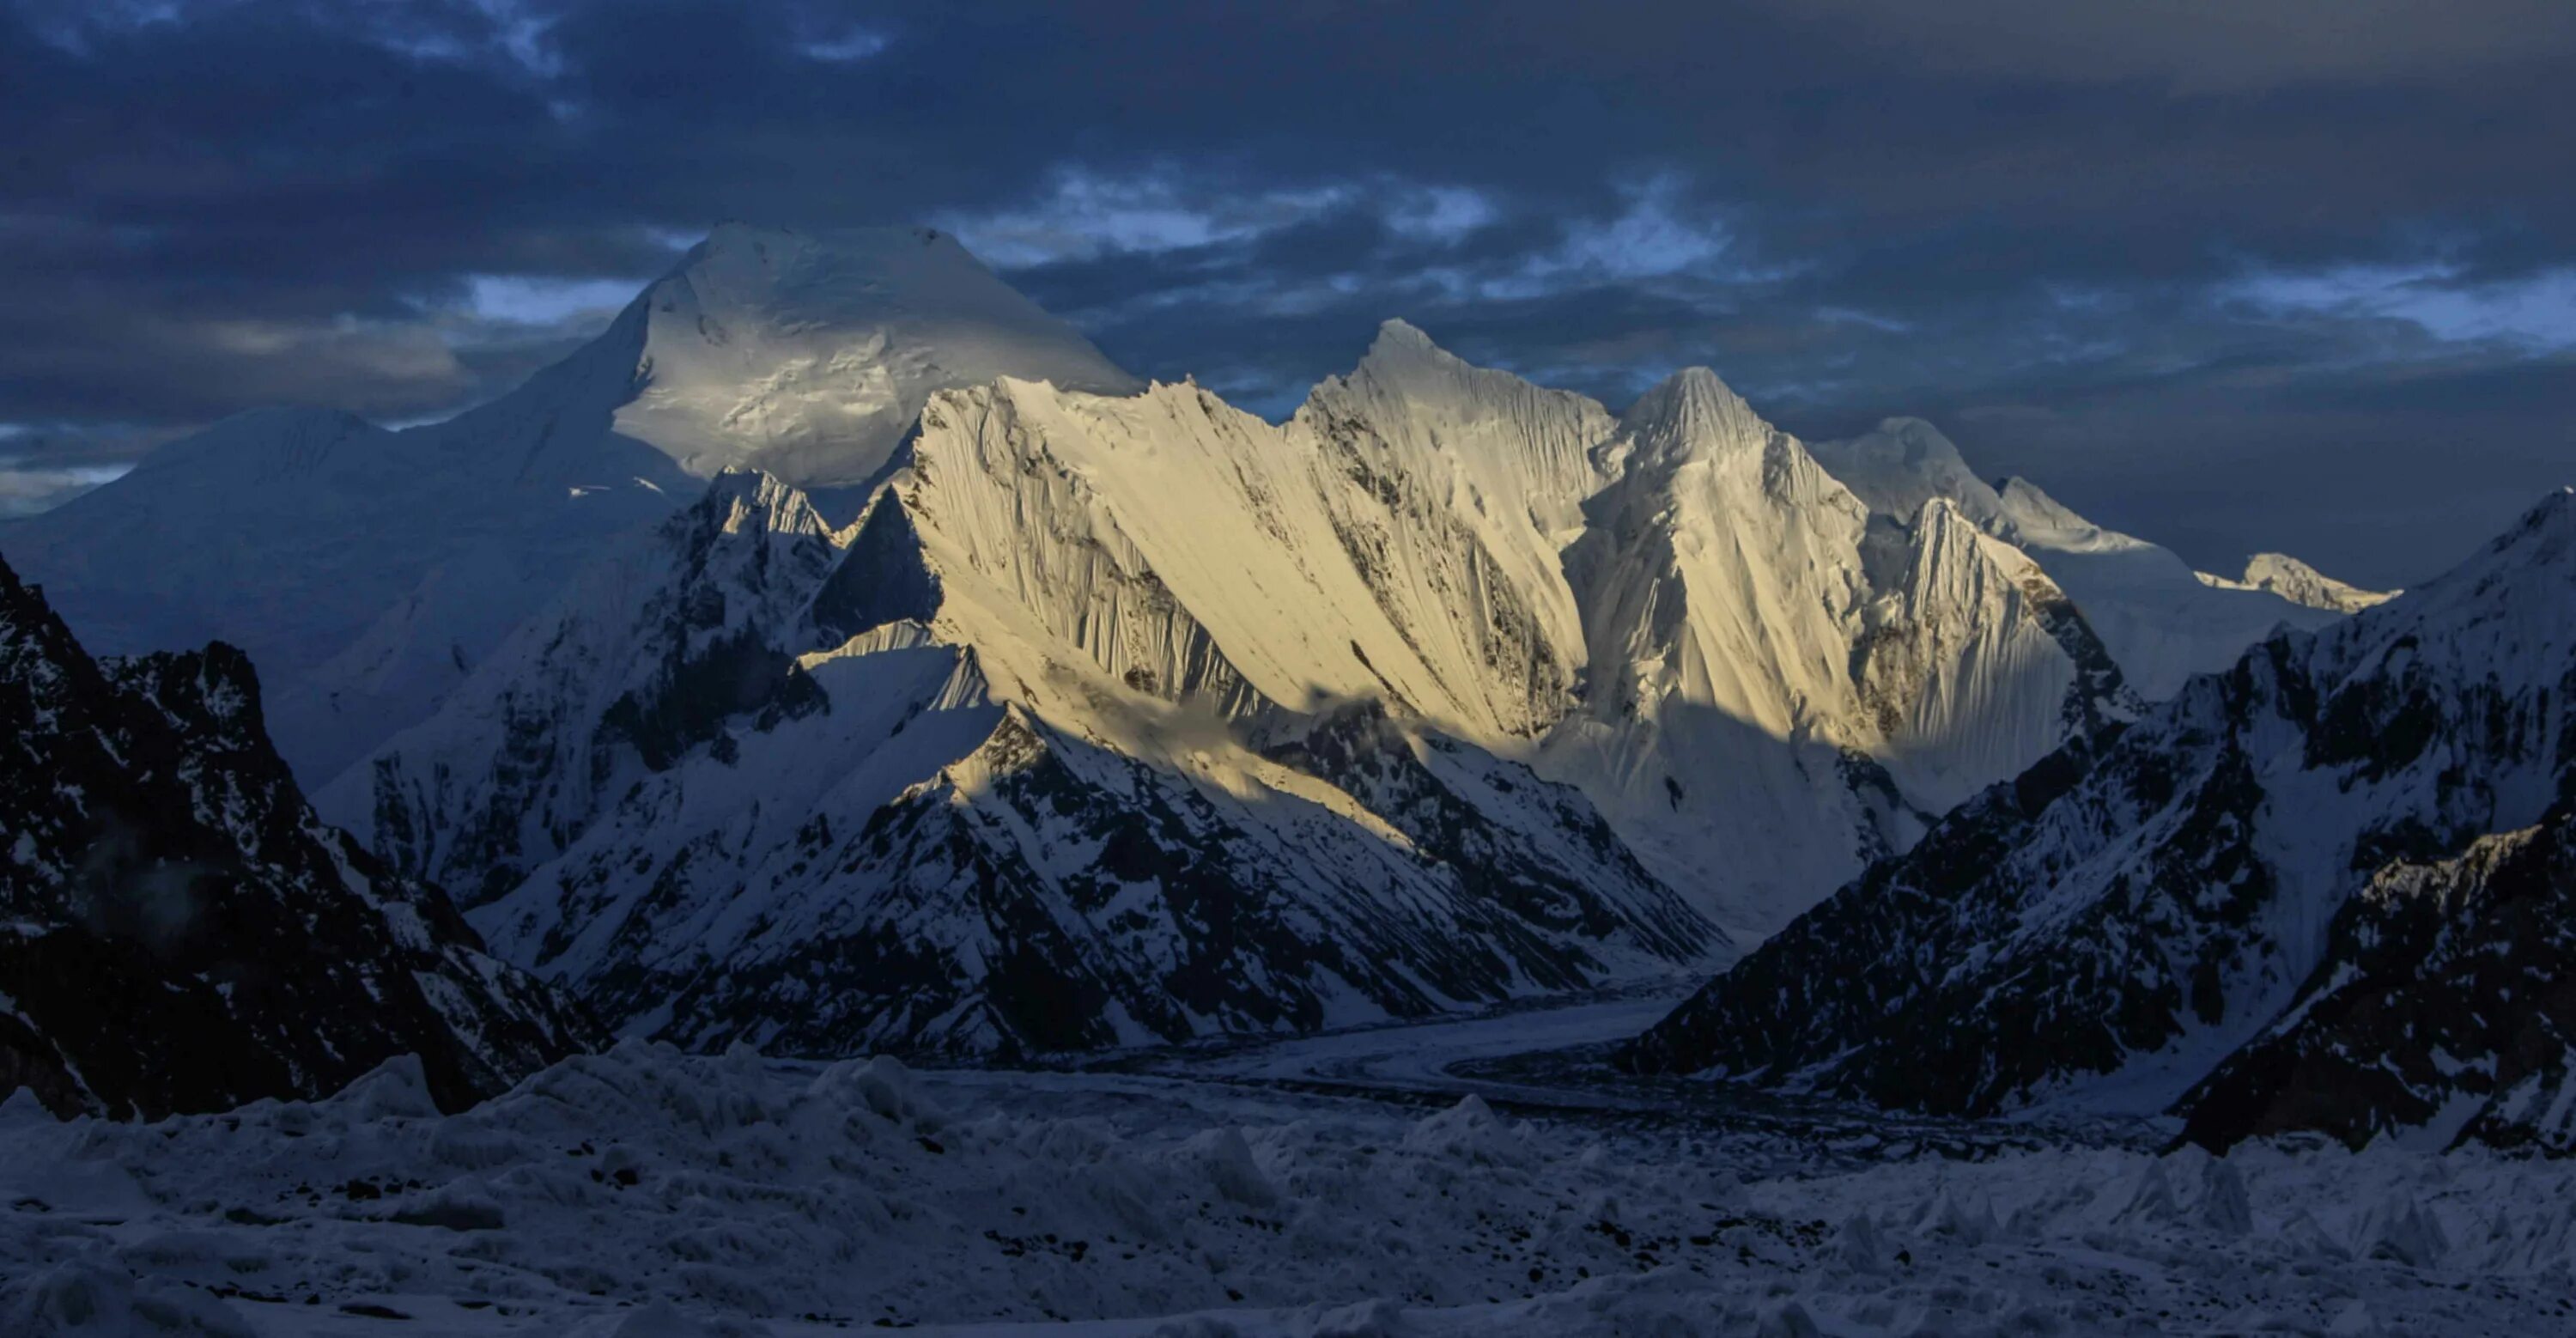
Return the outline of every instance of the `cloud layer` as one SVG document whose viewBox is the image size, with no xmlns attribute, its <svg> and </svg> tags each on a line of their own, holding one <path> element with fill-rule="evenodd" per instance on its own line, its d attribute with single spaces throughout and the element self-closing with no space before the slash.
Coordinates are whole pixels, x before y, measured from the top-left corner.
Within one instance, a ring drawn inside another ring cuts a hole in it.
<svg viewBox="0 0 2576 1338">
<path fill-rule="evenodd" d="M 1706 361 L 1794 431 L 1831 436 L 1898 412 L 1933 417 L 1991 472 L 2027 472 L 2100 519 L 2167 539 L 2213 568 L 2277 547 L 2365 583 L 2420 580 L 2576 468 L 2576 180 L 2560 166 L 2576 132 L 2576 10 L 2554 0 L 2170 0 L 2112 7 L 2025 0 L 1749 0 L 1728 4 L 1179 4 L 735 3 L 709 0 L 0 0 L 0 236 L 13 278 L 0 312 L 0 420 L 45 453 L 0 447 L 19 507 L 186 428 L 263 403 L 322 402 L 399 423 L 484 399 L 566 349 L 712 221 L 942 222 L 1139 373 L 1200 379 L 1273 413 L 1356 356 L 1380 318 L 1404 314 L 1465 354 L 1621 402 L 1673 367 Z"/>
</svg>

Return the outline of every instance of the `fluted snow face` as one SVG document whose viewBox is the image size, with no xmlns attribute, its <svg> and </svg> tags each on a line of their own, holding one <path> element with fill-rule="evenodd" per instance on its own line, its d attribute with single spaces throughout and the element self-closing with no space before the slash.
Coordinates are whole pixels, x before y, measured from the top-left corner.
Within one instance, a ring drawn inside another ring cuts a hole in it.
<svg viewBox="0 0 2576 1338">
<path fill-rule="evenodd" d="M 1998 779 L 2013 775 L 2119 706 L 2116 696 L 2085 680 L 2075 654 L 2045 621 L 2040 604 L 2053 592 L 2026 557 L 1985 533 L 1948 500 L 1926 500 L 1912 529 L 1902 583 L 1875 599 L 1855 662 L 1855 690 L 1864 709 L 1873 713 L 1887 764 L 1903 792 L 1918 808 L 1937 815 Z"/>
<path fill-rule="evenodd" d="M 1433 345 L 1420 330 L 1390 321 L 1354 372 L 1319 384 L 1290 426 L 1310 437 L 1321 468 L 1354 486 L 1326 489 L 1337 538 L 1368 576 L 1378 604 L 1410 641 L 1482 678 L 1497 725 L 1513 734 L 1536 734 L 1565 710 L 1584 663 L 1583 623 L 1559 555 L 1585 526 L 1582 503 L 1615 476 L 1618 461 L 1603 454 L 1615 424 L 1600 404 L 1569 392 L 1545 390 L 1504 372 L 1474 367 Z"/>
<path fill-rule="evenodd" d="M 939 591 L 942 634 L 982 649 L 988 673 L 1056 718 L 1087 711 L 1104 737 L 1122 712 L 1083 706 L 1064 686 L 1102 673 L 1125 688 L 1240 723 L 1368 700 L 1584 789 L 1656 872 L 1738 932 L 1764 932 L 1878 855 L 1908 844 L 1933 813 L 2027 764 L 2102 715 L 2041 602 L 2063 597 L 2010 548 L 1963 522 L 1947 503 L 1888 525 L 1705 369 L 1678 375 L 1616 423 L 1595 403 L 1461 363 L 1409 327 L 1391 324 L 1353 374 L 1326 382 L 1284 428 L 1265 424 L 1188 385 L 1114 399 L 1016 381 L 938 395 L 878 506 L 898 508 Z"/>
<path fill-rule="evenodd" d="M 2352 610 L 2319 593 L 2303 599 L 2289 584 L 2223 581 L 2194 572 L 2178 555 L 2151 542 L 2095 525 L 2022 478 L 1992 486 L 1975 476 L 1953 444 L 1929 423 L 1897 417 L 1867 435 L 1815 447 L 1817 458 L 1879 514 L 1909 518 L 1930 498 L 1945 498 L 1984 530 L 2021 551 L 2081 610 L 2085 624 L 2119 666 L 2127 687 L 2149 701 L 2170 697 L 2191 674 L 2219 671 L 2277 626 L 2316 627 Z"/>
<path fill-rule="evenodd" d="M 1639 399 L 1621 418 L 1622 431 L 1635 443 L 1640 464 L 1677 465 L 1685 461 L 1764 449 L 1780 435 L 1710 369 L 1694 366 L 1673 374 Z"/>
<path fill-rule="evenodd" d="M 1279 432 L 1176 386 L 1131 400 L 1099 400 L 1013 383 L 938 398 L 912 455 L 855 526 L 829 533 L 799 492 L 758 474 L 733 474 L 619 560 L 603 563 L 483 667 L 434 719 L 402 734 L 327 796 L 403 867 L 437 872 L 482 901 L 473 918 L 498 950 L 562 981 L 622 1028 L 703 1046 L 741 1039 L 806 1051 L 894 1048 L 967 1054 L 1089 1047 L 1371 1020 L 1701 966 L 1726 945 L 1709 923 L 1637 864 L 1579 794 L 1410 719 L 1291 713 L 1252 690 L 1154 564 L 1197 560 L 1187 543 L 1220 539 L 1137 505 L 1104 449 L 1145 450 L 1168 471 L 1196 433 Z M 1294 551 L 1258 579 L 1284 579 L 1309 555 Z"/>
<path fill-rule="evenodd" d="M 1373 698 L 1461 736 L 1496 745 L 1542 732 L 1565 708 L 1577 669 L 1548 634 L 1542 608 L 1569 622 L 1562 578 L 1536 568 L 1543 539 L 1526 519 L 1480 527 L 1462 515 L 1475 495 L 1450 468 L 1426 481 L 1360 419 L 1338 419 L 1340 436 L 1319 427 L 1313 414 L 1274 428 L 1191 386 L 1158 386 L 1138 397 L 1104 398 L 1011 381 L 937 398 L 892 492 L 914 515 L 934 565 L 955 594 L 982 609 L 996 628 L 1029 619 L 1132 687 L 1176 700 L 1215 699 L 1230 716 L 1270 703 L 1300 711 Z"/>
<path fill-rule="evenodd" d="M 1898 521 L 1878 520 L 1795 439 L 1769 426 L 1705 368 L 1679 373 L 1638 402 L 1621 421 L 1628 473 L 1589 502 L 1590 527 L 1564 556 L 1586 619 L 1590 682 L 1586 706 L 1547 742 L 1553 771 L 1584 780 L 1656 869 L 1702 892 L 1725 924 L 1750 935 L 1766 934 L 1875 857 L 1909 845 L 1932 814 L 2047 753 L 2073 728 L 2065 708 L 2079 674 L 2010 567 L 2011 552 L 1981 536 L 1944 500 Z"/>
<path fill-rule="evenodd" d="M 333 809 L 395 858 L 484 902 L 493 934 L 646 1026 L 697 1039 L 757 1032 L 796 992 L 794 924 L 946 1002 L 934 1019 L 859 1000 L 807 1034 L 973 1045 L 1168 1036 L 1434 1007 L 1699 962 L 1732 930 L 1764 933 L 1877 857 L 1909 846 L 1934 813 L 2133 703 L 2112 655 L 2198 614 L 2131 598 L 2120 580 L 2172 555 L 2090 527 L 2025 487 L 1986 488 L 1929 425 L 1902 422 L 1822 463 L 1703 368 L 1677 374 L 1618 419 L 1592 400 L 1465 364 L 1401 321 L 1278 426 L 1190 385 L 1140 387 L 934 232 L 804 234 L 726 227 L 632 305 L 600 339 L 499 402 L 401 435 L 305 415 L 214 434 L 65 511 L 147 516 L 228 559 L 213 581 L 102 549 L 66 519 L 37 546 L 56 567 L 143 610 L 192 598 L 275 646 L 279 731 Z M 1178 1004 L 1172 962 L 1231 940 L 1184 908 L 1221 893 L 1268 909 L 1278 941 L 1244 944 L 1224 987 Z M 1026 1007 L 975 993 L 1006 958 L 1088 990 L 1087 1022 L 1044 1037 Z M 752 962 L 656 1021 L 631 1010 L 682 991 L 698 963 Z M 1350 965 L 1408 942 L 1440 945 L 1393 974 Z M 218 483 L 244 502 L 210 521 L 192 490 Z M 1121 804 L 1162 813 L 1150 839 L 1121 826 Z M 1137 869 L 1111 890 L 1085 862 Z M 1066 954 L 1127 965 L 1072 971 Z"/>
<path fill-rule="evenodd" d="M 1013 374 L 1091 390 L 1125 392 L 1137 385 L 1077 333 L 996 279 L 947 235 L 910 228 L 804 233 L 726 225 L 641 296 L 600 337 L 507 395 L 442 423 L 391 434 L 339 414 L 299 411 L 247 415 L 165 448 L 128 476 L 56 511 L 5 527 L 8 554 L 51 590 L 82 635 L 111 654 L 190 646 L 218 636 L 252 651 L 269 685 L 276 742 L 308 786 L 319 787 L 400 728 L 424 717 L 589 558 L 667 515 L 727 466 L 752 465 L 806 486 L 853 485 L 876 475 L 932 391 Z"/>
</svg>

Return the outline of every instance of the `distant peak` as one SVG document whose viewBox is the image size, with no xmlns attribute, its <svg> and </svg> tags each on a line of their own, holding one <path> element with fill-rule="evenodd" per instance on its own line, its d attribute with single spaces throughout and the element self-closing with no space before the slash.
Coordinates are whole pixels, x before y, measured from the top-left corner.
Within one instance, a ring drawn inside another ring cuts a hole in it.
<svg viewBox="0 0 2576 1338">
<path fill-rule="evenodd" d="M 2385 602 L 2397 593 L 2366 590 L 2325 575 L 2297 558 L 2275 552 L 2256 553 L 2248 560 L 2242 581 L 2226 582 L 2204 577 L 2210 584 L 2265 590 L 2297 604 L 2349 614 Z"/>
<path fill-rule="evenodd" d="M 683 255 L 667 277 L 742 293 L 830 285 L 844 276 L 928 275 L 970 270 L 976 281 L 991 279 L 990 271 L 951 234 L 925 227 L 897 226 L 809 230 L 738 222 L 723 222 Z"/>
<path fill-rule="evenodd" d="M 1372 349 L 1411 349 L 1439 351 L 1437 345 L 1424 330 L 1399 317 L 1387 319 L 1381 323 Z"/>
<path fill-rule="evenodd" d="M 1764 440 L 1771 430 L 1769 425 L 1709 367 L 1689 367 L 1675 373 L 1640 398 L 1621 419 L 1625 428 L 1667 453 L 1678 450 L 1695 455 L 1714 448 Z"/>
<path fill-rule="evenodd" d="M 2576 536 L 2576 489 L 2562 486 L 2547 493 L 2536 503 L 2525 511 L 2517 523 L 2496 539 L 2490 547 L 2497 553 L 2533 545 L 2548 545 L 2553 549 Z"/>
<path fill-rule="evenodd" d="M 1444 367 L 1465 365 L 1462 361 L 1437 345 L 1427 333 L 1401 318 L 1392 318 L 1382 323 L 1373 342 L 1359 364 L 1359 370 L 1397 378 L 1403 369 L 1431 365 Z"/>
<path fill-rule="evenodd" d="M 369 430 L 373 425 L 359 416 L 341 409 L 308 405 L 284 405 L 249 409 L 226 416 L 216 426 L 264 431 L 295 430 L 299 429 L 355 432 Z"/>
<path fill-rule="evenodd" d="M 2007 475 L 1997 480 L 1993 486 L 2001 496 L 2046 510 L 2064 513 L 2071 518 L 2073 514 L 2037 485 L 2023 476 Z"/>
<path fill-rule="evenodd" d="M 757 518 L 759 529 L 819 534 L 829 530 L 812 508 L 804 492 L 757 468 L 731 464 L 713 475 L 695 508 L 698 513 L 728 532 L 740 530 L 745 520 Z"/>
<path fill-rule="evenodd" d="M 1962 459 L 1956 445 L 1934 424 L 1920 417 L 1899 416 L 1883 419 L 1877 430 L 1902 445 L 1909 461 L 1918 463 L 1930 460 L 1958 461 Z"/>
<path fill-rule="evenodd" d="M 784 487 L 776 479 L 760 469 L 742 465 L 726 465 L 709 480 L 705 496 L 711 500 L 730 498 L 758 498 L 774 487 Z"/>
</svg>

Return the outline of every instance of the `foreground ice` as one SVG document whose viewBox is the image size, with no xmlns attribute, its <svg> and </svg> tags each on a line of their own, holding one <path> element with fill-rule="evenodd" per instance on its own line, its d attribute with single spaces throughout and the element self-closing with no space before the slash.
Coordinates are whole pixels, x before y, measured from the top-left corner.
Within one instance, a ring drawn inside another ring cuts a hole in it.
<svg viewBox="0 0 2576 1338">
<path fill-rule="evenodd" d="M 1510 1334 L 2536 1333 L 2576 1331 L 2576 1176 L 2566 1164 L 2455 1154 L 2250 1146 L 2225 1159 L 2028 1138 L 1949 1158 L 1842 1129 L 1810 1135 L 1632 1110 L 1513 1119 L 1474 1094 L 1429 1096 L 1436 1062 L 1353 1063 L 1406 1051 L 1403 1036 L 1308 1046 L 1347 1074 L 1388 1067 L 1407 1080 L 1371 1096 L 1298 1091 L 1287 1060 L 1236 1057 L 1154 1073 L 915 1073 L 882 1058 L 815 1068 L 738 1054 L 708 1059 L 635 1043 L 561 1064 L 469 1113 L 440 1117 L 408 1063 L 389 1065 L 335 1098 L 143 1125 L 53 1121 L 21 1095 L 0 1111 L 0 1334 L 798 1335 L 895 1324 L 943 1334 L 1152 1335 L 1158 1338 Z M 1454 1026 L 1426 1034 L 1466 1055 L 1497 1034 Z"/>
</svg>

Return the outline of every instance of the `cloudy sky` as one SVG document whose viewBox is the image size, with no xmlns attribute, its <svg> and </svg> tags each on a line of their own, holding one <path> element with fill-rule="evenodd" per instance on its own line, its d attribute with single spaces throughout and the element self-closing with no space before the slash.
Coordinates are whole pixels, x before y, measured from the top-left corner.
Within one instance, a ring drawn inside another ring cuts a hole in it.
<svg viewBox="0 0 2576 1338">
<path fill-rule="evenodd" d="M 941 224 L 1140 374 L 1198 379 L 1274 415 L 1359 353 L 1379 319 L 1403 314 L 1464 355 L 1622 403 L 1676 366 L 1706 362 L 1790 430 L 1823 438 L 1908 412 L 1942 424 L 1987 474 L 2026 473 L 2096 518 L 2157 537 L 2212 568 L 2276 546 L 2370 584 L 2420 580 L 2576 470 L 2576 9 L 2564 0 L 1678 0 L 1674 3 L 1020 3 L 666 0 L 0 0 L 0 512 L 30 509 L 94 483 L 157 442 L 239 409 L 287 401 L 338 405 L 393 424 L 447 415 L 559 355 L 714 221 Z"/>
</svg>

